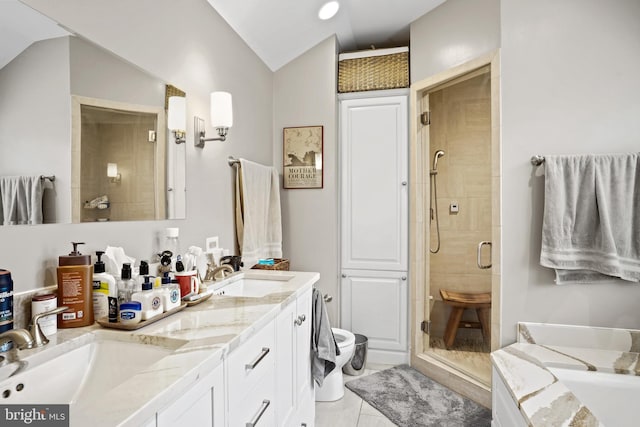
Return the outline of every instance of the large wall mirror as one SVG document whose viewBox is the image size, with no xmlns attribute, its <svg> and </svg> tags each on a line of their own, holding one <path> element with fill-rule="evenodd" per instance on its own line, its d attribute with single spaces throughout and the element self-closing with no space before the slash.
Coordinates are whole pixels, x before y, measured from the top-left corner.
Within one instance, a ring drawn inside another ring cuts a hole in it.
<svg viewBox="0 0 640 427">
<path fill-rule="evenodd" d="M 43 179 L 42 215 L 44 223 L 185 219 L 185 144 L 176 144 L 173 134 L 166 129 L 167 83 L 78 35 L 69 33 L 55 23 L 17 0 L 1 0 L 0 5 L 0 132 L 0 178 L 44 176 L 54 179 Z"/>
</svg>

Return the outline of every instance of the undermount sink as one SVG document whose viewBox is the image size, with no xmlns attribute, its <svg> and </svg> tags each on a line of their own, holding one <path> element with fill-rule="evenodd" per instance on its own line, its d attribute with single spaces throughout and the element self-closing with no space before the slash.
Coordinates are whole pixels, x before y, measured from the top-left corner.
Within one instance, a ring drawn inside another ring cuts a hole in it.
<svg viewBox="0 0 640 427">
<path fill-rule="evenodd" d="M 277 275 L 261 275 L 258 273 L 246 273 L 243 277 L 224 286 L 218 290 L 218 294 L 229 296 L 256 298 L 261 298 L 272 293 L 278 292 L 282 290 L 283 282 L 287 281 L 295 276 L 292 274 L 281 273 Z"/>
<path fill-rule="evenodd" d="M 107 391 L 123 383 L 134 375 L 147 369 L 154 363 L 175 351 L 185 341 L 166 339 L 148 339 L 144 336 L 136 335 L 116 335 L 101 331 L 95 331 L 88 342 L 36 365 L 32 367 L 28 357 L 26 362 L 13 362 L 26 364 L 12 376 L 0 382 L 0 405 L 12 404 L 35 403 L 80 405 L 85 402 L 97 399 Z M 146 341 L 154 344 L 142 344 Z"/>
</svg>

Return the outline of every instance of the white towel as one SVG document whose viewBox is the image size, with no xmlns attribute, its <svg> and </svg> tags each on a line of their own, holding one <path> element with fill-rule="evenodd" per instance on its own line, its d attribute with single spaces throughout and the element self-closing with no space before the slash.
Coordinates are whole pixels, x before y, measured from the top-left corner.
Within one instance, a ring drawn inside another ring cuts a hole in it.
<svg viewBox="0 0 640 427">
<path fill-rule="evenodd" d="M 625 154 L 561 156 L 545 156 L 545 199 L 540 262 L 542 266 L 556 269 L 556 283 L 587 283 L 617 278 L 636 282 L 640 281 L 640 158 L 638 153 Z"/>
<path fill-rule="evenodd" d="M 244 159 L 240 159 L 240 166 L 237 171 L 236 188 L 236 227 L 239 247 L 245 268 L 250 268 L 262 258 L 282 258 L 282 233 L 279 178 L 275 168 L 261 165 Z"/>
<path fill-rule="evenodd" d="M 0 219 L 4 225 L 25 224 L 42 224 L 43 220 L 42 204 L 43 196 L 43 185 L 39 175 L 35 176 L 14 176 L 0 177 Z"/>
</svg>

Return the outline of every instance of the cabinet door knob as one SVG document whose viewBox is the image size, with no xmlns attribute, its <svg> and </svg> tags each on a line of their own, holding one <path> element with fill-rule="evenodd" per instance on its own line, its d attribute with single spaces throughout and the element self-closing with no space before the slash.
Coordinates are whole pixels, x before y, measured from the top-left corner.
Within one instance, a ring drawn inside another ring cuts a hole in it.
<svg viewBox="0 0 640 427">
<path fill-rule="evenodd" d="M 407 277 L 406 276 L 402 276 L 401 279 L 401 280 L 406 281 L 407 279 Z"/>
<path fill-rule="evenodd" d="M 325 294 L 323 297 L 324 301 L 327 303 L 331 302 L 333 298 L 331 295 Z"/>
<path fill-rule="evenodd" d="M 345 278 L 348 276 L 345 274 L 340 275 L 343 277 L 341 278 Z"/>
<path fill-rule="evenodd" d="M 302 321 L 299 317 L 294 320 L 294 324 L 297 326 L 301 326 L 302 325 Z"/>
<path fill-rule="evenodd" d="M 408 185 L 407 181 L 402 181 L 402 186 L 407 186 Z"/>
</svg>

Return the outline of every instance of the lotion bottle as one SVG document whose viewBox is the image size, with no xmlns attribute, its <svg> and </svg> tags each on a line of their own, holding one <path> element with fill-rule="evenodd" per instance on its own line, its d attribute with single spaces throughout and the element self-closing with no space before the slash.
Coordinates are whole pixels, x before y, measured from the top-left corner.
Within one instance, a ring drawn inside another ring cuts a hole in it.
<svg viewBox="0 0 640 427">
<path fill-rule="evenodd" d="M 94 265 L 93 284 L 93 299 L 94 315 L 95 319 L 108 318 L 110 322 L 112 315 L 115 316 L 113 321 L 117 321 L 117 288 L 115 278 L 110 274 L 105 272 L 105 264 L 101 259 L 104 251 L 96 251 L 97 260 Z M 116 302 L 116 311 L 112 314 L 112 303 L 111 299 L 115 296 Z"/>
<path fill-rule="evenodd" d="M 149 276 L 145 276 L 145 281 L 142 285 L 142 291 L 134 293 L 131 297 L 131 301 L 139 301 L 142 305 L 142 320 L 147 320 L 163 313 L 163 307 L 161 295 L 152 289 L 153 285 L 149 280 Z"/>
<path fill-rule="evenodd" d="M 58 295 L 60 306 L 66 306 L 70 309 L 59 315 L 58 328 L 67 328 L 89 326 L 94 323 L 93 303 L 92 294 L 93 266 L 90 255 L 83 255 L 77 250 L 77 246 L 85 243 L 77 242 L 72 242 L 73 250 L 69 255 L 59 257 L 59 265 L 57 269 Z"/>
</svg>

